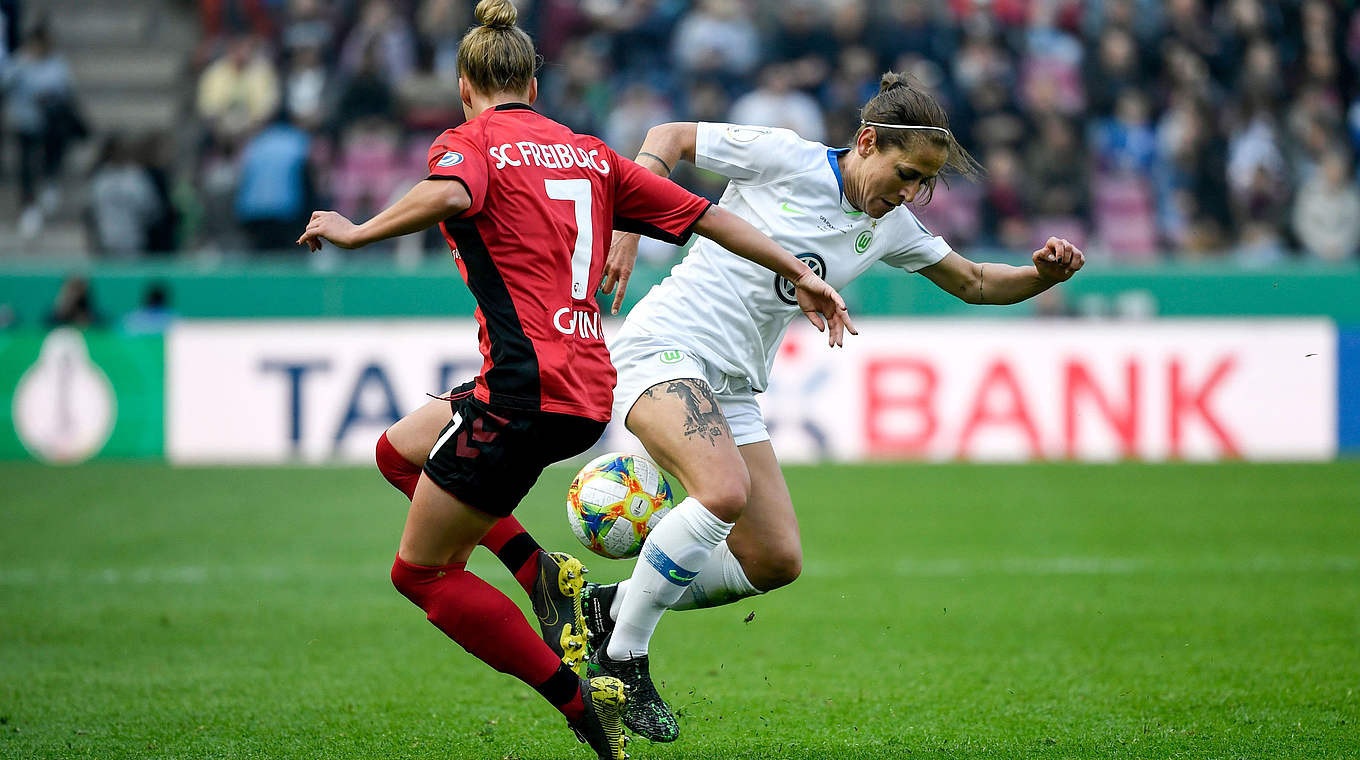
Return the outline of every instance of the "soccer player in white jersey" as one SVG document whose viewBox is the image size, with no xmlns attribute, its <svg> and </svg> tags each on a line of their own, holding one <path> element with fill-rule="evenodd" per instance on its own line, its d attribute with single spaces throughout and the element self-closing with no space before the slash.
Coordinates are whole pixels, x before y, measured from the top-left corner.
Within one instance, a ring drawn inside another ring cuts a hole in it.
<svg viewBox="0 0 1360 760">
<path fill-rule="evenodd" d="M 588 666 L 594 674 L 619 676 L 629 689 L 624 724 L 654 741 L 672 741 L 678 737 L 678 722 L 651 683 L 647 657 L 649 640 L 664 610 L 716 606 L 786 585 L 799 576 L 802 554 L 795 511 L 755 397 L 765 388 L 780 340 L 798 311 L 789 283 L 705 240 L 699 240 L 670 275 L 635 306 L 609 348 L 619 374 L 614 411 L 658 463 L 679 480 L 689 494 L 649 535 L 630 579 L 610 587 L 587 584 L 584 597 L 592 651 Z M 924 227 L 904 204 L 927 201 L 942 168 L 973 176 L 978 167 L 949 130 L 946 114 L 932 96 L 904 77 L 890 72 L 861 113 L 862 121 L 849 148 L 839 149 L 804 140 L 788 130 L 724 124 L 670 123 L 651 129 L 637 160 L 664 177 L 681 158 L 730 179 L 719 205 L 742 217 L 804 260 L 833 287 L 841 288 L 877 261 L 920 274 L 968 304 L 1015 304 L 1070 278 L 1085 263 L 1082 252 L 1066 240 L 1050 238 L 1025 267 L 969 261 Z M 637 236 L 616 233 L 612 258 L 636 256 Z M 613 307 L 616 313 L 626 282 L 621 277 Z"/>
</svg>

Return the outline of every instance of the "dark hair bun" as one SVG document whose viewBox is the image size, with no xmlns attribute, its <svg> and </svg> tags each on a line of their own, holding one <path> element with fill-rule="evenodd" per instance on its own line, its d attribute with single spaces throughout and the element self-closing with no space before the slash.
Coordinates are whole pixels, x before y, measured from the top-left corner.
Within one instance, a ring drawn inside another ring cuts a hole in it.
<svg viewBox="0 0 1360 760">
<path fill-rule="evenodd" d="M 885 93 L 901 87 L 910 87 L 910 83 L 909 78 L 905 75 L 890 71 L 883 74 L 880 83 L 880 88 L 879 93 Z"/>
</svg>

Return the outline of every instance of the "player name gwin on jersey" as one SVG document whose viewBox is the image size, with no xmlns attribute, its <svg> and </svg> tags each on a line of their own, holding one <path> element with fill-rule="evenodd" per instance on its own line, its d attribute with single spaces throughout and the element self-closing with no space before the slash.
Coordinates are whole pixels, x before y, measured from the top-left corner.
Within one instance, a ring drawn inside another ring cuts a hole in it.
<svg viewBox="0 0 1360 760">
<path fill-rule="evenodd" d="M 553 323 L 555 328 L 564 335 L 570 335 L 578 337 L 599 340 L 603 338 L 599 313 L 591 310 L 574 310 L 569 307 L 564 307 L 557 310 L 553 315 Z"/>
<path fill-rule="evenodd" d="M 496 160 L 495 169 L 500 170 L 507 166 L 519 167 L 531 165 L 552 169 L 557 169 L 577 167 L 594 169 L 605 176 L 610 172 L 609 162 L 598 158 L 599 151 L 595 149 L 589 150 L 561 143 L 543 144 L 526 141 L 520 141 L 515 143 L 504 143 L 490 148 L 488 152 L 491 158 Z"/>
</svg>

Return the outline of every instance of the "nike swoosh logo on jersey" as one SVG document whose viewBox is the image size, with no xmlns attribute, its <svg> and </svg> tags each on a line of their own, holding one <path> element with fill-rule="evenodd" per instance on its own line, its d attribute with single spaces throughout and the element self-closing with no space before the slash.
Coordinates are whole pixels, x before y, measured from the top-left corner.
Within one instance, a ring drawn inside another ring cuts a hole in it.
<svg viewBox="0 0 1360 760">
<path fill-rule="evenodd" d="M 781 206 L 781 210 L 787 213 L 798 215 L 806 215 L 806 212 L 801 211 L 790 206 L 785 201 Z"/>
</svg>

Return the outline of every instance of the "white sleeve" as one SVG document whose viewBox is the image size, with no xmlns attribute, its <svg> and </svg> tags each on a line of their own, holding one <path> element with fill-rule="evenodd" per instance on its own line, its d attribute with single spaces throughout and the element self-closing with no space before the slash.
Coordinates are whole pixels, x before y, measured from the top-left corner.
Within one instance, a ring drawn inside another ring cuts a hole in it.
<svg viewBox="0 0 1360 760">
<path fill-rule="evenodd" d="M 882 262 L 910 272 L 914 272 L 937 263 L 951 252 L 951 246 L 941 237 L 931 234 L 907 208 L 899 208 L 890 212 L 895 218 L 896 224 L 891 225 L 888 232 L 896 236 L 896 242 L 892 251 L 881 258 Z"/>
<path fill-rule="evenodd" d="M 695 164 L 700 168 L 718 173 L 732 180 L 749 184 L 762 184 L 786 174 L 805 169 L 805 156 L 809 150 L 825 150 L 824 146 L 804 140 L 791 130 L 769 127 L 700 122 L 697 128 Z"/>
</svg>

